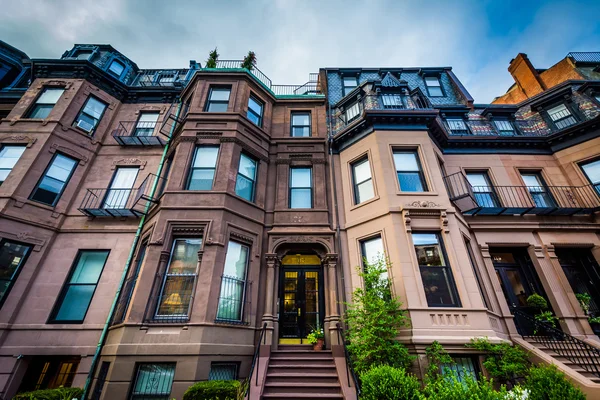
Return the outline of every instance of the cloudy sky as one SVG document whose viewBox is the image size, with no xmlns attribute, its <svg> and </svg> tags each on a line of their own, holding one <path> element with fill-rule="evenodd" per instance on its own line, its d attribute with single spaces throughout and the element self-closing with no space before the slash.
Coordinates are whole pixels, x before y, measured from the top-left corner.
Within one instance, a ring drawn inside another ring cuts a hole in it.
<svg viewBox="0 0 600 400">
<path fill-rule="evenodd" d="M 250 48 L 258 55 L 258 67 L 277 84 L 299 84 L 306 81 L 309 72 L 316 72 L 319 67 L 451 66 L 478 103 L 488 102 L 505 91 L 513 82 L 506 69 L 510 60 L 519 52 L 527 53 L 536 68 L 549 67 L 571 51 L 600 51 L 600 1 L 547 1 L 519 0 L 475 1 L 341 0 L 260 0 L 244 1 L 222 0 L 213 1 L 137 0 L 0 0 L 0 39 L 24 51 L 32 58 L 57 58 L 75 43 L 109 43 L 144 68 L 164 68 L 187 67 L 191 58 L 204 63 L 210 50 L 217 46 L 222 59 L 241 59 Z"/>
</svg>

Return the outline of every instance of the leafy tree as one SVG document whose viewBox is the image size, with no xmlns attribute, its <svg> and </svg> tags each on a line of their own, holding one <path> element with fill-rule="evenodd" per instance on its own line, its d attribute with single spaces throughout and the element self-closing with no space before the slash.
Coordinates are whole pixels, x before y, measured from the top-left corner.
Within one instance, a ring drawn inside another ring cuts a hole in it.
<svg viewBox="0 0 600 400">
<path fill-rule="evenodd" d="M 428 361 L 428 365 L 427 370 L 425 376 L 425 381 L 430 382 L 437 379 L 441 376 L 443 371 L 441 369 L 443 364 L 455 364 L 452 358 L 438 341 L 434 341 L 430 346 L 426 348 L 426 354 Z"/>
<path fill-rule="evenodd" d="M 219 55 L 217 50 L 217 47 L 209 53 L 209 57 L 206 62 L 205 64 L 205 68 L 217 68 L 217 63 Z"/>
<path fill-rule="evenodd" d="M 516 379 L 525 375 L 529 366 L 528 355 L 524 350 L 507 342 L 503 342 L 498 344 L 492 344 L 487 338 L 474 338 L 465 346 L 487 353 L 483 365 L 492 377 L 502 382 L 511 382 L 514 386 Z"/>
<path fill-rule="evenodd" d="M 253 69 L 256 64 L 257 60 L 255 52 L 251 51 L 249 51 L 245 58 L 244 56 L 244 58 L 241 67 L 247 69 L 251 71 Z"/>
<path fill-rule="evenodd" d="M 390 283 L 386 275 L 388 268 L 388 262 L 382 258 L 371 265 L 366 262 L 364 271 L 359 271 L 359 275 L 363 278 L 364 288 L 356 288 L 352 296 L 352 302 L 348 304 L 345 319 L 348 325 L 348 349 L 355 369 L 360 376 L 374 366 L 385 365 L 400 368 L 406 368 L 410 366 L 415 357 L 409 355 L 407 348 L 396 340 L 402 328 L 410 325 L 410 321 L 405 311 L 401 309 L 401 303 L 398 298 L 393 296 L 390 287 Z"/>
</svg>

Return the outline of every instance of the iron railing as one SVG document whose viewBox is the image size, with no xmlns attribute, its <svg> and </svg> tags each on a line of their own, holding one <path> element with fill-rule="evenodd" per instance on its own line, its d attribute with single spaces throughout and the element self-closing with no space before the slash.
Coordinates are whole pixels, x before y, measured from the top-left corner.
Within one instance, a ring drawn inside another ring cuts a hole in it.
<svg viewBox="0 0 600 400">
<path fill-rule="evenodd" d="M 253 374 L 256 368 L 255 386 L 258 386 L 258 377 L 260 370 L 259 364 L 260 362 L 260 350 L 261 344 L 267 344 L 262 342 L 267 340 L 265 334 L 267 326 L 267 323 L 265 322 L 262 327 L 257 346 L 256 347 L 251 366 L 250 372 L 248 376 L 248 383 L 245 395 L 245 398 L 250 399 L 250 393 L 252 384 L 251 380 Z"/>
<path fill-rule="evenodd" d="M 151 205 L 156 203 L 158 199 L 151 195 L 153 186 L 155 182 L 159 185 L 164 178 L 159 177 L 154 174 L 150 173 L 138 188 L 110 188 L 88 189 L 78 210 L 83 213 L 91 217 L 139 217 L 145 214 L 149 211 Z"/>
<path fill-rule="evenodd" d="M 444 177 L 450 199 L 465 215 L 513 215 L 517 214 L 558 215 L 590 214 L 600 209 L 600 202 L 599 193 L 593 185 L 578 186 L 472 186 L 465 175 L 461 171 Z"/>
<path fill-rule="evenodd" d="M 230 69 L 238 69 L 242 68 L 243 60 L 218 60 L 216 64 L 217 68 Z M 262 83 L 270 89 L 272 85 L 272 81 L 259 69 L 255 66 L 249 71 Z"/>
<path fill-rule="evenodd" d="M 191 309 L 193 303 L 197 274 L 171 274 L 167 273 L 165 278 L 165 274 L 157 274 L 152 288 L 152 292 L 145 311 L 144 322 L 149 323 L 162 323 L 167 324 L 174 323 L 179 324 L 188 322 Z"/>
<path fill-rule="evenodd" d="M 221 278 L 220 292 L 218 300 L 218 307 L 215 322 L 240 325 L 248 325 L 250 321 L 251 301 L 251 292 L 252 282 L 251 282 L 231 276 L 223 275 Z"/>
<path fill-rule="evenodd" d="M 353 364 L 348 352 L 346 339 L 341 324 L 338 322 L 336 325 L 338 337 L 338 342 L 343 346 L 346 362 L 347 381 L 348 387 L 351 387 L 351 383 L 350 378 L 354 383 L 356 391 L 357 399 L 360 397 L 361 392 L 359 380 L 356 375 L 353 366 Z"/>
<path fill-rule="evenodd" d="M 569 334 L 551 326 L 549 323 L 537 320 L 532 316 L 520 310 L 512 308 L 511 311 L 514 316 L 515 324 L 520 335 L 542 345 L 559 356 L 567 359 L 588 372 L 600 377 L 600 349 L 592 346 L 585 342 L 574 337 Z"/>
<path fill-rule="evenodd" d="M 132 85 L 132 86 L 155 87 L 183 87 L 187 84 L 187 80 L 189 69 L 175 69 L 171 70 L 155 69 L 145 69 L 139 71 Z"/>
<path fill-rule="evenodd" d="M 161 133 L 162 122 L 140 121 L 121 121 L 118 127 L 113 131 L 112 135 L 119 144 L 123 146 L 162 146 L 167 142 Z"/>
</svg>

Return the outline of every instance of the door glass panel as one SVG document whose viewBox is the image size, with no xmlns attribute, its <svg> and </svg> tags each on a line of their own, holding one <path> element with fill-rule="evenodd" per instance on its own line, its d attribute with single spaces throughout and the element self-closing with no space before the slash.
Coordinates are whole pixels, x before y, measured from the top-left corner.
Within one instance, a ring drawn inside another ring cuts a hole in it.
<svg viewBox="0 0 600 400">
<path fill-rule="evenodd" d="M 300 329 L 304 328 L 303 337 L 304 337 L 314 329 L 320 329 L 319 318 L 319 306 L 318 291 L 319 287 L 318 276 L 318 271 L 305 271 L 305 305 L 304 326 Z"/>
<path fill-rule="evenodd" d="M 506 269 L 505 272 L 512 291 L 514 293 L 517 303 L 516 305 L 522 307 L 527 306 L 527 297 L 528 297 L 519 272 L 513 269 Z"/>
<path fill-rule="evenodd" d="M 285 271 L 284 273 L 283 292 L 283 301 L 284 301 L 282 321 L 282 337 L 299 337 L 298 320 L 298 306 L 297 301 L 299 277 L 299 271 Z"/>
</svg>

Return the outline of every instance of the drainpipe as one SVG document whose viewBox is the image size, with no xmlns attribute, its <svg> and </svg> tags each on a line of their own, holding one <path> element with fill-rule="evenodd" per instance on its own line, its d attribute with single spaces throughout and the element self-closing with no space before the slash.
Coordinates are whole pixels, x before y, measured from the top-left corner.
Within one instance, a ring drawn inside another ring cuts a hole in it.
<svg viewBox="0 0 600 400">
<path fill-rule="evenodd" d="M 105 323 L 90 367 L 90 371 L 86 380 L 81 400 L 87 399 L 93 379 L 96 367 L 100 358 L 100 354 L 107 337 L 107 332 L 115 312 L 117 303 L 126 279 L 128 275 L 138 242 L 140 238 L 150 204 L 147 204 L 143 215 L 140 220 L 121 278 L 114 298 L 107 318 Z M 149 196 L 151 199 L 154 195 L 158 186 L 159 178 L 163 169 L 165 160 L 170 144 L 170 140 L 176 125 L 174 124 L 170 130 L 165 147 L 163 151 L 156 175 L 157 177 L 152 186 Z M 176 118 L 178 120 L 181 109 L 181 99 L 178 99 Z"/>
<path fill-rule="evenodd" d="M 341 238 L 339 218 L 339 211 L 337 195 L 337 187 L 334 173 L 333 156 L 332 147 L 333 149 L 333 130 L 331 118 L 332 118 L 331 107 L 331 103 L 327 97 L 328 111 L 329 118 L 328 119 L 329 143 L 329 162 L 331 174 L 330 175 L 333 187 L 333 196 L 335 215 L 335 225 L 338 254 L 338 264 L 340 267 L 340 274 L 342 285 L 342 295 L 343 303 L 346 304 L 347 300 L 346 298 L 344 269 L 343 266 Z M 328 71 L 329 70 L 325 69 L 325 74 L 327 79 Z"/>
</svg>

